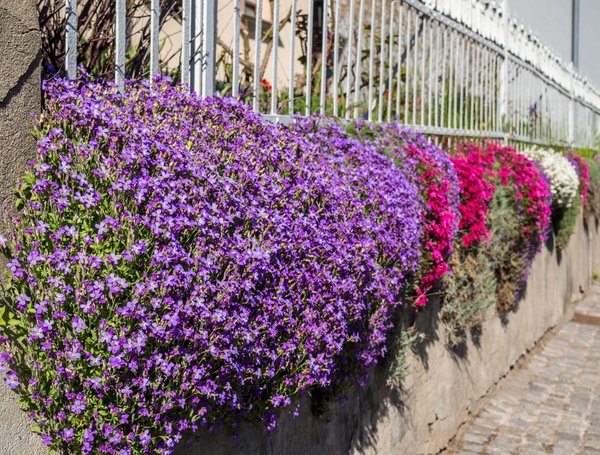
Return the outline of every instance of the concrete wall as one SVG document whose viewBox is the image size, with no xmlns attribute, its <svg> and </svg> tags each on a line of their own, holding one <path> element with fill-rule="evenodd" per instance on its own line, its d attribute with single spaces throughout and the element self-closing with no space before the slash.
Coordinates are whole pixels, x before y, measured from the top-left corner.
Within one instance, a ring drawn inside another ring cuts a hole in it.
<svg viewBox="0 0 600 455">
<path fill-rule="evenodd" d="M 31 133 L 34 126 L 34 114 L 40 110 L 40 70 L 41 48 L 36 6 L 34 0 L 0 0 L 0 207 L 12 206 L 12 187 L 23 171 L 27 161 L 33 157 L 34 149 L 34 140 Z M 47 454 L 47 450 L 38 438 L 29 431 L 31 422 L 18 407 L 16 397 L 1 380 L 0 383 L 0 455 L 26 455 Z"/>
<path fill-rule="evenodd" d="M 367 388 L 354 393 L 346 400 L 332 403 L 328 412 L 318 417 L 311 414 L 309 402 L 302 403 L 299 417 L 283 416 L 279 427 L 270 435 L 249 424 L 242 425 L 238 432 L 223 431 L 200 435 L 181 444 L 177 455 L 260 455 L 286 455 L 325 454 L 329 455 L 366 454 L 380 455 L 436 453 L 445 446 L 481 399 L 540 338 L 564 316 L 566 307 L 589 288 L 592 271 L 600 272 L 600 240 L 598 226 L 594 219 L 584 224 L 582 216 L 567 249 L 560 254 L 549 244 L 535 260 L 525 296 L 515 312 L 510 313 L 505 321 L 501 321 L 492 307 L 477 336 L 470 335 L 466 345 L 454 350 L 448 348 L 446 335 L 438 320 L 439 308 L 435 303 L 417 317 L 417 325 L 428 337 L 410 357 L 411 372 L 400 388 L 386 388 L 384 371 L 375 371 Z"/>
</svg>

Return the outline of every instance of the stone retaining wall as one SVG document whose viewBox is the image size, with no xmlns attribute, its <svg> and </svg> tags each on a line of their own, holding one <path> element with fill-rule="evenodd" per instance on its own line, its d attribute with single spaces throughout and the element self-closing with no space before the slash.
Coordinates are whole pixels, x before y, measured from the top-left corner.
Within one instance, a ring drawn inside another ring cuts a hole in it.
<svg viewBox="0 0 600 455">
<path fill-rule="evenodd" d="M 579 299 L 590 286 L 592 273 L 599 272 L 600 246 L 599 225 L 593 218 L 586 222 L 580 217 L 574 234 L 564 252 L 555 251 L 551 240 L 534 262 L 525 295 L 518 308 L 502 322 L 492 307 L 476 336 L 470 335 L 466 344 L 459 349 L 449 350 L 445 332 L 438 320 L 439 306 L 434 302 L 417 319 L 418 327 L 428 336 L 416 353 L 410 353 L 410 373 L 400 388 L 388 389 L 385 385 L 385 372 L 375 370 L 367 388 L 357 392 L 344 402 L 332 403 L 326 414 L 316 417 L 310 410 L 310 402 L 302 403 L 299 417 L 283 416 L 279 427 L 270 435 L 249 424 L 243 424 L 235 439 L 230 431 L 202 434 L 178 447 L 178 455 L 263 455 L 338 455 L 375 454 L 386 455 L 409 454 L 434 454 L 444 448 L 481 399 L 544 334 L 562 319 L 570 303 Z"/>
</svg>

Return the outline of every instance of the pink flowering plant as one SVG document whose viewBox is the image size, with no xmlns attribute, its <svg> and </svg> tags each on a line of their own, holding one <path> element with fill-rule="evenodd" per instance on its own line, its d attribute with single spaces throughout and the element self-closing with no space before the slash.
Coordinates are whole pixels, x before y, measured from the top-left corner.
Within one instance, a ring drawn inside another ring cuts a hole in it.
<svg viewBox="0 0 600 455">
<path fill-rule="evenodd" d="M 494 222 L 499 223 L 496 241 L 506 245 L 503 254 L 496 259 L 498 284 L 497 291 L 497 306 L 503 311 L 512 308 L 522 295 L 532 262 L 550 233 L 552 197 L 550 182 L 540 165 L 511 148 L 491 143 L 486 145 L 486 152 L 494 155 L 494 169 L 497 180 L 496 212 L 506 211 L 510 217 L 516 221 L 516 226 L 512 226 L 513 222 L 503 222 L 501 217 Z"/>
<path fill-rule="evenodd" d="M 581 199 L 584 206 L 587 202 L 590 185 L 589 163 L 585 161 L 583 157 L 576 153 L 572 151 L 568 151 L 566 155 L 571 162 L 574 166 L 577 172 L 579 178 L 580 186 L 579 191 L 581 195 Z"/>
<path fill-rule="evenodd" d="M 486 218 L 487 213 L 495 192 L 495 187 L 493 183 L 494 169 L 494 154 L 485 149 L 474 144 L 464 143 L 459 146 L 457 151 L 451 157 L 453 163 L 460 181 L 461 197 L 460 211 L 459 236 L 463 247 L 467 248 L 473 245 L 490 239 L 490 232 Z"/>
</svg>

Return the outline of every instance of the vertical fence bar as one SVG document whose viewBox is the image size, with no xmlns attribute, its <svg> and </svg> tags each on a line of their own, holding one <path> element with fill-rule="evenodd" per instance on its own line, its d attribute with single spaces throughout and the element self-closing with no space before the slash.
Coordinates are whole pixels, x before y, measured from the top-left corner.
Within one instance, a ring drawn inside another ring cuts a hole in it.
<svg viewBox="0 0 600 455">
<path fill-rule="evenodd" d="M 279 16 L 280 0 L 274 0 L 273 23 L 273 34 L 272 38 L 273 42 L 273 52 L 272 50 L 273 60 L 272 86 L 271 99 L 271 114 L 276 115 L 278 111 L 278 58 L 279 36 Z"/>
<path fill-rule="evenodd" d="M 418 65 L 418 50 L 419 48 L 418 43 L 418 39 L 420 32 L 419 20 L 416 11 L 414 15 L 415 20 L 414 22 L 415 28 L 414 37 L 413 56 L 413 85 L 412 102 L 413 106 L 412 111 L 412 116 L 411 120 L 413 125 L 416 125 L 417 119 L 417 99 Z M 421 21 L 423 20 L 421 17 Z M 412 41 L 410 44 L 412 45 Z"/>
<path fill-rule="evenodd" d="M 409 6 L 407 9 L 406 41 L 406 56 L 405 79 L 405 85 L 404 108 L 404 124 L 409 124 L 409 94 L 410 81 L 409 77 L 410 73 L 410 60 L 412 52 L 411 51 L 411 38 L 410 34 L 412 10 Z"/>
<path fill-rule="evenodd" d="M 206 63 L 206 54 L 203 43 L 204 42 L 203 35 L 206 30 L 204 26 L 205 21 L 204 17 L 205 7 L 203 0 L 192 0 L 191 11 L 191 24 L 190 71 L 190 86 L 193 91 L 202 95 L 204 94 L 203 89 L 203 67 Z"/>
<path fill-rule="evenodd" d="M 201 2 L 203 4 L 202 15 L 203 20 L 202 25 L 203 38 L 202 43 L 203 56 L 201 64 L 202 76 L 202 92 L 204 96 L 210 96 L 215 93 L 216 65 L 216 54 L 217 24 L 217 0 L 204 0 Z"/>
<path fill-rule="evenodd" d="M 66 62 L 66 73 L 68 79 L 75 79 L 77 76 L 77 27 L 78 29 L 77 22 L 78 19 L 77 14 L 77 0 L 67 0 L 66 5 L 66 28 L 65 47 L 66 54 L 65 58 Z"/>
<path fill-rule="evenodd" d="M 183 84 L 190 84 L 190 70 L 191 48 L 191 14 L 192 16 L 191 0 L 183 0 L 182 7 L 182 39 L 181 62 L 181 79 Z"/>
<path fill-rule="evenodd" d="M 489 74 L 492 69 L 492 61 L 490 58 L 490 52 L 486 49 L 484 49 L 482 59 L 481 76 L 482 80 L 481 87 L 481 105 L 480 110 L 481 114 L 481 124 L 483 125 L 483 129 L 487 131 L 493 128 L 488 123 L 489 121 L 493 121 L 493 114 L 490 118 L 490 113 L 493 112 L 488 104 L 488 93 L 490 89 L 490 82 L 492 79 Z"/>
<path fill-rule="evenodd" d="M 494 131 L 497 133 L 501 133 L 503 131 L 502 127 L 501 118 L 498 114 L 500 111 L 501 96 L 500 91 L 501 93 L 502 63 L 503 56 L 500 54 L 495 53 L 490 55 L 491 63 L 494 69 L 494 73 L 490 80 L 490 84 L 493 91 L 493 101 L 489 110 L 490 122 Z"/>
<path fill-rule="evenodd" d="M 371 30 L 369 44 L 369 61 L 368 92 L 368 120 L 371 121 L 373 120 L 374 101 L 373 87 L 374 65 L 374 59 L 375 51 L 374 53 L 375 30 L 375 10 L 376 0 L 372 0 L 371 7 L 371 19 L 370 24 Z"/>
<path fill-rule="evenodd" d="M 430 17 L 429 30 L 428 62 L 427 67 L 428 71 L 427 110 L 427 125 L 431 127 L 432 121 L 432 104 L 433 82 L 433 61 L 434 55 L 433 26 L 433 19 Z M 436 54 L 435 57 L 439 57 Z"/>
<path fill-rule="evenodd" d="M 453 122 L 452 124 L 454 129 L 458 129 L 458 103 L 459 99 L 458 96 L 460 85 L 462 78 L 462 49 L 463 41 L 460 35 L 458 35 L 458 40 L 457 47 L 455 50 L 455 69 L 454 82 L 453 105 Z"/>
<path fill-rule="evenodd" d="M 341 4 L 341 0 L 335 0 L 334 25 L 334 47 L 333 66 L 334 64 L 333 72 L 332 95 L 333 111 L 332 115 L 336 117 L 338 116 L 339 92 L 339 87 L 340 77 L 339 73 L 340 69 L 339 54 L 339 27 Z"/>
<path fill-rule="evenodd" d="M 380 48 L 379 57 L 380 61 L 378 79 L 379 77 L 378 110 L 378 121 L 381 122 L 383 121 L 383 107 L 384 85 L 385 54 L 385 20 L 386 0 L 382 0 L 381 9 L 381 28 L 380 35 L 381 33 Z"/>
<path fill-rule="evenodd" d="M 471 40 L 468 37 L 465 41 L 465 51 L 463 87 L 461 102 L 462 107 L 461 124 L 461 129 L 468 130 L 469 102 L 470 104 L 470 75 L 472 68 L 471 54 L 472 44 Z"/>
<path fill-rule="evenodd" d="M 159 43 L 160 21 L 160 0 L 151 0 L 151 13 L 150 36 L 150 78 L 159 73 L 160 72 L 159 65 Z"/>
<path fill-rule="evenodd" d="M 120 91 L 124 92 L 125 70 L 126 25 L 126 0 L 116 0 L 116 13 L 115 36 L 116 45 L 115 54 L 115 81 Z"/>
<path fill-rule="evenodd" d="M 357 34 L 357 56 L 355 60 L 355 76 L 354 99 L 353 98 L 354 108 L 353 116 L 356 120 L 359 115 L 359 94 L 362 75 L 361 69 L 363 32 L 364 22 L 364 6 L 365 0 L 360 0 L 359 15 L 359 20 Z"/>
<path fill-rule="evenodd" d="M 397 63 L 396 74 L 397 78 L 396 87 L 396 105 L 395 110 L 397 118 L 396 121 L 400 123 L 401 107 L 401 91 L 402 69 L 402 52 L 403 16 L 403 5 L 402 1 L 398 1 L 398 31 L 397 35 L 398 39 L 397 48 Z"/>
<path fill-rule="evenodd" d="M 256 7 L 255 30 L 255 48 L 254 59 L 253 104 L 253 110 L 258 113 L 259 109 L 259 101 L 261 81 L 260 72 L 260 67 L 261 61 L 260 61 L 262 38 L 262 18 L 263 0 L 257 0 Z"/>
<path fill-rule="evenodd" d="M 480 47 L 474 42 L 473 53 L 473 66 L 472 77 L 471 100 L 470 123 L 470 131 L 479 130 L 478 123 L 476 120 L 478 110 L 476 106 L 478 102 L 479 82 L 480 61 L 479 59 L 481 51 Z"/>
<path fill-rule="evenodd" d="M 312 60 L 313 48 L 314 26 L 314 2 L 310 0 L 309 1 L 308 25 L 307 48 L 306 77 L 306 88 L 305 101 L 306 105 L 305 110 L 305 115 L 310 115 L 311 111 L 312 79 Z"/>
<path fill-rule="evenodd" d="M 322 26 L 322 38 L 321 61 L 321 70 L 320 93 L 320 114 L 325 115 L 326 99 L 327 73 L 327 56 L 328 34 L 328 1 L 326 0 L 323 3 Z"/>
<path fill-rule="evenodd" d="M 394 67 L 393 63 L 394 55 L 393 51 L 394 47 L 394 19 L 395 5 L 397 0 L 392 0 L 390 7 L 390 13 L 389 36 L 389 46 L 388 69 L 388 86 L 387 109 L 387 121 L 391 122 L 392 118 L 393 78 L 393 73 Z"/>
<path fill-rule="evenodd" d="M 440 119 L 438 125 L 443 128 L 446 124 L 445 122 L 446 106 L 446 60 L 447 62 L 446 53 L 451 54 L 451 44 L 450 39 L 448 36 L 448 29 L 444 27 L 444 32 L 445 38 L 443 41 L 442 70 L 441 90 L 440 111 Z"/>
<path fill-rule="evenodd" d="M 428 18 L 424 15 L 422 16 L 421 39 L 421 70 L 420 75 L 421 83 L 419 96 L 420 102 L 420 125 L 424 125 L 425 121 L 425 99 L 426 101 L 425 92 L 425 72 L 426 50 L 427 33 L 426 31 L 428 24 Z"/>
<path fill-rule="evenodd" d="M 354 16 L 355 4 L 355 0 L 350 0 L 350 10 L 349 15 L 350 19 L 350 23 L 348 39 L 348 48 L 347 55 L 348 53 L 347 68 L 347 75 L 345 91 L 345 118 L 348 119 L 350 118 L 350 111 L 351 87 L 351 73 L 353 57 L 353 39 L 354 41 L 353 32 Z M 357 55 L 357 59 L 361 58 Z M 355 77 L 359 77 L 357 74 Z M 357 32 L 360 34 L 360 31 Z"/>
<path fill-rule="evenodd" d="M 241 0 L 235 0 L 234 9 L 234 37 L 232 53 L 232 97 L 239 97 L 240 73 L 240 49 L 241 19 Z M 295 24 L 295 16 L 294 14 L 292 25 L 292 28 Z M 292 40 L 292 47 L 291 51 L 293 60 L 293 37 Z"/>
<path fill-rule="evenodd" d="M 446 127 L 451 129 L 452 125 L 452 118 L 454 99 L 454 91 L 456 76 L 456 70 L 457 40 L 456 38 L 457 32 L 450 28 L 450 53 L 448 63 L 448 91 L 447 95 L 448 101 L 446 111 L 447 120 Z"/>
<path fill-rule="evenodd" d="M 508 0 L 502 0 L 502 22 L 504 30 L 504 38 L 502 44 L 503 56 L 501 72 L 500 87 L 500 100 L 499 107 L 496 112 L 497 117 L 496 122 L 498 128 L 505 133 L 504 136 L 504 144 L 507 145 L 508 140 L 506 124 L 509 116 L 509 79 L 508 81 L 509 52 L 508 48 L 509 44 L 509 28 L 508 5 Z"/>
<path fill-rule="evenodd" d="M 294 75 L 295 67 L 295 47 L 297 12 L 296 13 L 297 5 L 297 0 L 292 0 L 292 11 L 290 29 L 290 60 L 289 64 L 290 68 L 289 85 L 289 104 L 288 108 L 289 112 L 289 115 L 294 115 L 294 91 L 295 73 Z"/>
</svg>

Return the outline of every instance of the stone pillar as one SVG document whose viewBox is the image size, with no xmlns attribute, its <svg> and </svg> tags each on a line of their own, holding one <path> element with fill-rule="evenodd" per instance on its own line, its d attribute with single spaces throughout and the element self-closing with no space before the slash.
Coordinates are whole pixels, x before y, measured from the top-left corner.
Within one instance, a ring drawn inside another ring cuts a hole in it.
<svg viewBox="0 0 600 455">
<path fill-rule="evenodd" d="M 41 41 L 35 0 L 0 0 L 0 205 L 12 204 L 12 187 L 23 171 L 27 162 L 33 157 L 35 141 L 31 133 L 35 125 L 34 115 L 39 112 L 41 96 L 40 87 Z"/>
<path fill-rule="evenodd" d="M 39 112 L 41 96 L 40 87 L 41 41 L 35 0 L 0 0 L 0 206 L 13 206 L 12 188 L 24 170 L 27 162 L 33 158 L 35 142 L 32 133 L 35 123 L 34 115 Z M 19 454 L 40 455 L 49 453 L 39 438 L 29 430 L 33 423 L 18 406 L 18 398 L 4 383 L 0 377 L 0 455 Z M 0 259 L 0 266 L 5 266 Z"/>
</svg>

